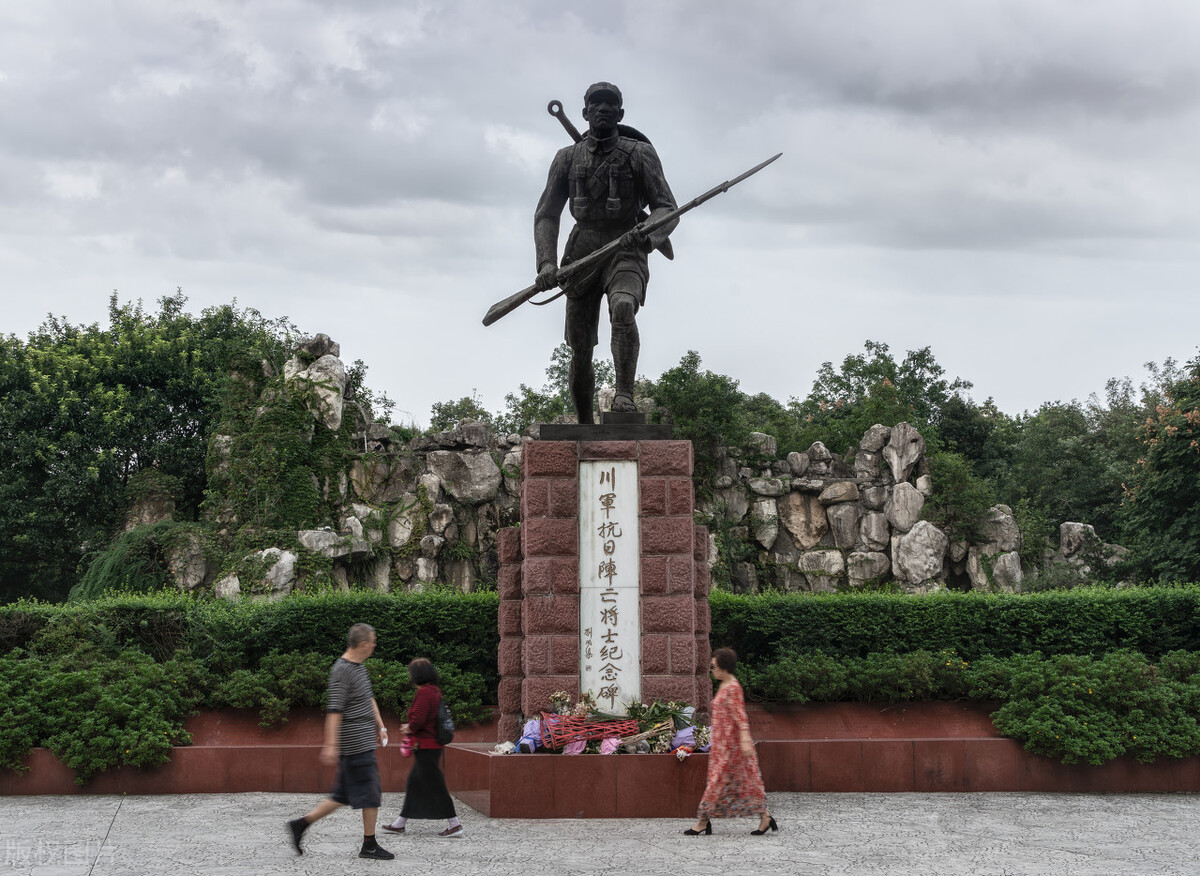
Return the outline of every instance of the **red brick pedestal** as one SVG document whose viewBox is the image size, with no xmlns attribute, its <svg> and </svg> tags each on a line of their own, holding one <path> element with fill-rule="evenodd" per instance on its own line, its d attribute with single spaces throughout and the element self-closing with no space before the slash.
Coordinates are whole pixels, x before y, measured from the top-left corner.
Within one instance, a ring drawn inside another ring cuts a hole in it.
<svg viewBox="0 0 1200 876">
<path fill-rule="evenodd" d="M 522 470 L 522 525 L 500 532 L 499 615 L 500 649 L 499 740 L 517 740 L 524 720 L 550 708 L 549 694 L 562 689 L 578 697 L 580 660 L 579 463 L 588 460 L 636 461 L 638 465 L 640 550 L 641 684 L 643 701 L 683 700 L 706 712 L 711 697 L 708 593 L 707 530 L 694 524 L 693 458 L 691 442 L 671 440 L 533 441 L 524 446 Z"/>
</svg>

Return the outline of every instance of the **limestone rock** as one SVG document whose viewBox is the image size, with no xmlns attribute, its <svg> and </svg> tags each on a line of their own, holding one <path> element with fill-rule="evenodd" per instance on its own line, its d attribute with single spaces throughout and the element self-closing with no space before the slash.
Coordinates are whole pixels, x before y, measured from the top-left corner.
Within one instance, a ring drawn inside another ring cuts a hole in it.
<svg viewBox="0 0 1200 876">
<path fill-rule="evenodd" d="M 865 478 L 874 478 L 878 476 L 880 472 L 880 454 L 867 451 L 861 449 L 855 454 L 854 461 L 854 469 L 856 477 Z"/>
<path fill-rule="evenodd" d="M 230 574 L 217 581 L 214 587 L 215 597 L 233 600 L 240 596 L 240 580 L 236 574 Z"/>
<path fill-rule="evenodd" d="M 807 453 L 801 453 L 793 451 L 787 455 L 787 462 L 793 476 L 800 477 L 804 475 L 807 470 L 811 460 Z"/>
<path fill-rule="evenodd" d="M 177 587 L 187 593 L 202 586 L 209 574 L 209 564 L 203 548 L 203 542 L 198 533 L 192 532 L 180 543 L 173 546 L 168 554 L 168 566 Z"/>
<path fill-rule="evenodd" d="M 916 478 L 916 487 L 921 494 L 927 498 L 932 496 L 933 489 L 932 476 L 925 474 Z"/>
<path fill-rule="evenodd" d="M 777 453 L 777 441 L 773 436 L 760 432 L 751 432 L 748 444 L 748 449 L 753 453 L 770 458 L 774 458 Z"/>
<path fill-rule="evenodd" d="M 1010 506 L 1000 504 L 992 507 L 981 526 L 980 544 L 989 547 L 989 553 L 1003 553 L 1019 550 L 1021 546 L 1021 533 Z"/>
<path fill-rule="evenodd" d="M 886 517 L 893 529 L 900 533 L 905 533 L 910 531 L 918 521 L 925 501 L 924 496 L 913 486 L 905 482 L 896 483 L 887 505 Z"/>
<path fill-rule="evenodd" d="M 332 431 L 337 431 L 341 425 L 343 413 L 343 395 L 345 391 L 347 379 L 344 366 L 340 359 L 331 355 L 326 355 L 319 358 L 305 369 L 291 376 L 291 381 L 296 383 L 304 381 L 310 385 L 315 396 L 312 411 L 317 420 Z"/>
<path fill-rule="evenodd" d="M 390 591 L 390 578 L 391 562 L 389 558 L 382 557 L 375 560 L 372 564 L 370 576 L 370 585 L 375 591 L 386 593 Z"/>
<path fill-rule="evenodd" d="M 354 516 L 345 516 L 341 522 L 341 531 L 348 534 L 353 538 L 361 539 L 364 538 L 364 528 L 361 520 Z"/>
<path fill-rule="evenodd" d="M 811 463 L 828 463 L 832 461 L 832 454 L 822 442 L 818 441 L 811 444 L 806 453 L 809 458 Z"/>
<path fill-rule="evenodd" d="M 439 536 L 433 535 L 427 535 L 422 538 L 420 543 L 421 555 L 426 558 L 431 560 L 435 558 L 443 545 L 445 544 L 445 539 Z"/>
<path fill-rule="evenodd" d="M 431 473 L 435 474 L 447 492 L 456 500 L 468 504 L 478 504 L 495 498 L 502 482 L 502 473 L 489 452 L 432 451 L 426 458 Z"/>
<path fill-rule="evenodd" d="M 758 591 L 758 582 L 756 569 L 752 563 L 740 562 L 734 564 L 732 571 L 732 590 L 739 593 L 753 593 Z"/>
<path fill-rule="evenodd" d="M 802 553 L 797 559 L 797 567 L 805 576 L 811 590 L 819 592 L 832 592 L 845 575 L 845 561 L 841 552 L 836 550 L 819 550 Z"/>
<path fill-rule="evenodd" d="M 1092 525 L 1073 522 L 1065 522 L 1060 525 L 1060 552 L 1064 558 L 1069 558 L 1075 555 L 1088 543 L 1098 544 L 1099 540 Z"/>
<path fill-rule="evenodd" d="M 857 502 L 860 496 L 857 484 L 852 481 L 840 481 L 829 485 L 819 494 L 819 502 L 824 505 L 830 505 L 848 502 Z"/>
<path fill-rule="evenodd" d="M 422 556 L 416 560 L 417 569 L 416 576 L 418 582 L 423 584 L 436 582 L 438 577 L 439 569 L 437 561 L 428 557 Z"/>
<path fill-rule="evenodd" d="M 993 568 L 993 578 L 996 585 L 1000 590 L 1007 592 L 1016 591 L 1020 586 L 1023 579 L 1023 573 L 1019 553 L 1014 551 L 999 554 L 995 558 Z"/>
<path fill-rule="evenodd" d="M 751 530 L 757 542 L 765 549 L 770 550 L 773 546 L 778 536 L 779 530 L 779 520 L 777 502 L 772 498 L 764 498 L 756 501 L 751 512 Z"/>
<path fill-rule="evenodd" d="M 863 514 L 859 524 L 859 536 L 862 544 L 868 552 L 882 551 L 887 549 L 890 543 L 890 534 L 886 515 L 878 511 L 868 511 Z"/>
<path fill-rule="evenodd" d="M 416 462 L 411 456 L 395 456 L 397 457 L 356 459 L 350 467 L 350 481 L 357 496 L 365 502 L 376 504 L 384 504 L 396 502 L 407 492 L 412 491 L 415 487 L 418 475 L 418 467 Z"/>
<path fill-rule="evenodd" d="M 860 488 L 860 500 L 864 507 L 873 511 L 883 511 L 890 496 L 889 487 L 878 485 L 871 486 Z"/>
<path fill-rule="evenodd" d="M 296 347 L 296 357 L 305 362 L 312 362 L 325 356 L 340 357 L 340 345 L 333 341 L 327 334 L 319 333 L 313 337 L 302 339 Z"/>
<path fill-rule="evenodd" d="M 430 531 L 437 535 L 444 535 L 448 527 L 454 518 L 454 512 L 451 505 L 438 503 L 434 505 L 429 515 L 429 521 Z"/>
<path fill-rule="evenodd" d="M 883 580 L 891 572 L 891 563 L 886 553 L 875 551 L 849 553 L 847 557 L 847 570 L 849 582 L 852 586 L 860 586 L 869 581 Z"/>
<path fill-rule="evenodd" d="M 432 502 L 437 502 L 441 498 L 442 492 L 442 483 L 440 478 L 436 473 L 428 472 L 419 477 L 418 482 L 418 486 L 424 488 L 427 498 Z"/>
<path fill-rule="evenodd" d="M 952 562 L 957 563 L 961 563 L 967 555 L 969 545 L 967 541 L 961 539 L 950 543 L 949 555 Z"/>
<path fill-rule="evenodd" d="M 417 518 L 421 511 L 417 498 L 412 494 L 405 494 L 388 523 L 387 530 L 388 544 L 395 549 L 401 548 L 408 543 L 416 527 Z"/>
<path fill-rule="evenodd" d="M 893 428 L 887 445 L 883 449 L 883 456 L 889 467 L 893 478 L 897 484 L 907 481 L 914 468 L 925 454 L 925 441 L 916 429 L 907 423 L 901 423 Z"/>
<path fill-rule="evenodd" d="M 867 430 L 859 444 L 859 449 L 872 453 L 878 453 L 887 443 L 891 435 L 891 429 L 881 424 L 875 424 Z"/>
<path fill-rule="evenodd" d="M 850 550 L 855 546 L 858 535 L 860 511 L 860 506 L 853 502 L 845 502 L 827 506 L 826 515 L 834 541 L 834 545 L 841 550 Z"/>
<path fill-rule="evenodd" d="M 918 585 L 941 576 L 949 542 L 948 536 L 928 521 L 917 521 L 909 533 L 893 538 L 893 571 L 897 578 L 910 584 Z"/>
<path fill-rule="evenodd" d="M 815 495 L 803 493 L 791 492 L 777 500 L 777 504 L 780 521 L 786 529 L 798 549 L 804 551 L 816 546 L 829 529 L 824 507 Z"/>
<path fill-rule="evenodd" d="M 297 533 L 298 540 L 305 548 L 318 554 L 332 559 L 345 558 L 360 558 L 374 554 L 369 540 L 346 536 L 327 530 L 305 530 Z"/>
<path fill-rule="evenodd" d="M 788 490 L 783 481 L 778 478 L 772 478 L 760 477 L 749 479 L 748 486 L 751 492 L 759 496 L 772 497 L 778 497 L 783 495 Z"/>
<path fill-rule="evenodd" d="M 252 558 L 269 564 L 266 569 L 261 580 L 262 587 L 269 592 L 285 594 L 289 592 L 295 579 L 295 568 L 298 557 L 295 553 L 277 548 L 269 548 L 252 555 Z"/>
</svg>

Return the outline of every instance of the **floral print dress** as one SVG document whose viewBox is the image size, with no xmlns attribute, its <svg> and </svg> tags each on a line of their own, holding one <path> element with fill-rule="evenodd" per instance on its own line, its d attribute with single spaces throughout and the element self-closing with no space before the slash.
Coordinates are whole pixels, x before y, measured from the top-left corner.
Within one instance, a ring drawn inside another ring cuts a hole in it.
<svg viewBox="0 0 1200 876">
<path fill-rule="evenodd" d="M 768 811 L 766 797 L 756 753 L 743 754 L 740 744 L 741 731 L 748 729 L 743 690 L 736 678 L 731 677 L 723 683 L 711 702 L 712 732 L 705 791 L 699 806 L 698 817 L 707 819 L 766 815 Z"/>
</svg>

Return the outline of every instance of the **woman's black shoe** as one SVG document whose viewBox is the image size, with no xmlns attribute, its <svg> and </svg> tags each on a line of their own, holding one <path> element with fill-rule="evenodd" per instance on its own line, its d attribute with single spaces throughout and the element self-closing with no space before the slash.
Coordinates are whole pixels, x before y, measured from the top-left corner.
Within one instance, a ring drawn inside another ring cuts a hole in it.
<svg viewBox="0 0 1200 876">
<path fill-rule="evenodd" d="M 751 831 L 751 834 L 757 836 L 765 834 L 768 830 L 773 831 L 777 831 L 778 827 L 774 818 L 770 816 L 768 825 L 766 828 L 756 829 Z"/>
<path fill-rule="evenodd" d="M 712 828 L 711 821 L 708 821 L 703 830 L 686 829 L 683 833 L 688 836 L 707 835 L 712 835 Z"/>
</svg>

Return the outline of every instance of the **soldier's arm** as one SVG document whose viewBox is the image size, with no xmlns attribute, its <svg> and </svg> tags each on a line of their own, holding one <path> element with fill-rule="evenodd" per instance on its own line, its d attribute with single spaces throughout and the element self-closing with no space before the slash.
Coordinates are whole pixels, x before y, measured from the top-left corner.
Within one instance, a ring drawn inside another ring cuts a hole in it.
<svg viewBox="0 0 1200 876">
<path fill-rule="evenodd" d="M 677 204 L 665 177 L 660 160 L 653 146 L 647 143 L 639 143 L 636 154 L 641 186 L 641 195 L 650 211 L 650 220 L 656 219 L 663 214 L 675 210 Z M 678 223 L 677 217 L 648 236 L 647 250 L 655 248 L 667 239 Z"/>
<path fill-rule="evenodd" d="M 546 186 L 535 210 L 534 219 L 534 238 L 537 269 L 540 273 L 548 267 L 556 268 L 558 263 L 557 253 L 560 218 L 569 196 L 569 176 L 571 149 L 559 150 L 552 162 Z"/>
</svg>

